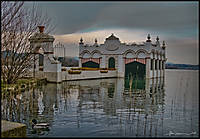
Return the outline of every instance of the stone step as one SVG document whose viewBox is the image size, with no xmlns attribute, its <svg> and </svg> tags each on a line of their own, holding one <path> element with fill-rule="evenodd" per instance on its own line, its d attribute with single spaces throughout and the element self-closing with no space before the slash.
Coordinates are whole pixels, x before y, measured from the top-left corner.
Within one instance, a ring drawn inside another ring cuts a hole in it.
<svg viewBox="0 0 200 139">
<path fill-rule="evenodd" d="M 26 137 L 26 125 L 24 124 L 19 123 L 15 122 L 5 121 L 7 120 L 1 120 L 1 137 L 7 138 L 8 137 Z"/>
</svg>

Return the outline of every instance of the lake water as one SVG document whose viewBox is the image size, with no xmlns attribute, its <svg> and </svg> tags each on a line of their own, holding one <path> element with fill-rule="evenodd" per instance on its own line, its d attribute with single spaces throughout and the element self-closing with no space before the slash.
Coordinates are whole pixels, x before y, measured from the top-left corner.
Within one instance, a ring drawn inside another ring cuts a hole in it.
<svg viewBox="0 0 200 139">
<path fill-rule="evenodd" d="M 153 137 L 181 137 L 199 137 L 199 75 L 198 71 L 180 70 L 166 70 L 166 76 L 164 80 L 162 78 L 147 80 L 141 83 L 140 81 L 133 83 L 132 89 L 130 89 L 128 80 L 115 78 L 109 79 L 73 81 L 65 82 L 58 84 L 49 83 L 27 91 L 17 95 L 13 95 L 6 98 L 2 97 L 1 102 L 1 111 L 2 119 L 19 122 L 23 123 L 27 125 L 27 137 L 41 137 L 54 136 L 61 137 L 65 136 L 72 137 L 96 137 Z M 32 119 L 37 119 L 38 123 L 49 123 L 50 125 L 48 129 L 32 129 Z"/>
</svg>

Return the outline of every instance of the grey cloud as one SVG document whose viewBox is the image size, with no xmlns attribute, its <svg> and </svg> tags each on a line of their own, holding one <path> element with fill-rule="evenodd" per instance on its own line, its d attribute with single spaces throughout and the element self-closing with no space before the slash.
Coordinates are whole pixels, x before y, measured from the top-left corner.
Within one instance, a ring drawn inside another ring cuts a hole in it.
<svg viewBox="0 0 200 139">
<path fill-rule="evenodd" d="M 164 31 L 170 34 L 182 30 L 186 30 L 192 32 L 197 28 L 198 16 L 198 7 L 197 3 L 193 2 L 131 2 L 36 2 L 39 7 L 48 13 L 48 14 L 56 25 L 56 34 L 68 34 L 76 32 L 90 28 L 102 28 L 117 27 L 148 30 L 151 31 Z M 25 5 L 30 5 L 30 3 L 28 4 Z"/>
<path fill-rule="evenodd" d="M 53 22 L 56 26 L 56 30 L 55 34 L 69 34 L 77 32 L 86 32 L 104 29 L 119 28 L 124 28 L 131 29 L 142 30 L 151 34 L 155 36 L 159 35 L 161 40 L 166 40 L 169 47 L 167 49 L 169 60 L 173 61 L 177 61 L 179 63 L 199 63 L 197 58 L 199 54 L 197 53 L 198 49 L 196 46 L 200 42 L 195 42 L 195 40 L 198 40 L 198 30 L 199 26 L 198 11 L 199 11 L 197 2 L 108 2 L 104 1 L 102 2 L 35 2 L 38 6 L 51 17 Z M 192 42 L 188 43 L 184 40 L 189 38 L 192 39 L 195 43 Z M 32 4 L 28 2 L 24 2 L 27 7 Z"/>
<path fill-rule="evenodd" d="M 121 27 L 133 28 L 138 29 L 138 28 L 146 30 L 156 30 L 160 31 L 173 32 L 179 30 L 189 29 L 193 31 L 196 29 L 198 22 L 197 12 L 198 12 L 197 8 L 197 4 L 191 3 L 168 3 L 168 4 L 163 2 L 157 3 L 140 3 L 128 2 L 130 3 L 125 3 L 115 4 L 111 6 L 106 8 L 98 17 L 98 22 L 105 22 L 112 21 L 112 23 L 107 26 L 117 25 Z M 103 24 L 104 27 L 107 24 Z"/>
<path fill-rule="evenodd" d="M 95 24 L 95 19 L 96 15 L 100 12 L 107 6 L 109 6 L 109 4 L 104 3 L 84 2 L 38 2 L 36 3 L 39 9 L 42 9 L 42 11 L 47 12 L 50 17 L 52 18 L 53 24 L 57 25 L 56 26 L 56 34 L 68 34 L 76 32 L 89 27 L 94 24 Z M 26 3 L 27 6 L 29 6 L 32 4 L 30 3 Z"/>
</svg>

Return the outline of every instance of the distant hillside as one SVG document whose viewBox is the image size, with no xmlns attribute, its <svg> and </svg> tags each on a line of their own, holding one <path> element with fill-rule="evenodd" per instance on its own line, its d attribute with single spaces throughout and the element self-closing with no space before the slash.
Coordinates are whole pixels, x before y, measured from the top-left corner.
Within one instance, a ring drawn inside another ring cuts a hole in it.
<svg viewBox="0 0 200 139">
<path fill-rule="evenodd" d="M 64 57 L 59 57 L 58 59 L 62 64 L 62 66 L 67 67 L 78 67 L 79 62 L 79 58 L 77 57 L 68 57 L 62 58 Z M 13 55 L 13 52 L 11 51 L 2 51 L 1 53 L 1 57 L 3 61 L 6 57 L 7 56 Z M 43 56 L 41 53 L 39 56 L 40 61 L 39 59 L 39 65 L 43 65 Z M 15 53 L 15 56 L 19 56 L 19 58 L 22 58 L 24 55 L 24 53 L 18 54 L 20 53 Z"/>
<path fill-rule="evenodd" d="M 13 52 L 9 50 L 10 51 L 1 51 L 1 62 L 4 63 L 5 59 L 6 59 L 11 62 L 13 57 L 21 59 L 25 58 L 24 55 L 25 57 L 25 53 L 19 53 Z"/>
<path fill-rule="evenodd" d="M 13 52 L 9 50 L 7 51 L 1 51 L 1 58 L 3 58 L 3 59 L 7 57 L 12 55 L 13 57 L 13 55 L 18 56 L 24 56 L 24 53 L 18 54 L 20 53 Z"/>
<path fill-rule="evenodd" d="M 62 66 L 67 67 L 78 67 L 79 63 L 79 58 L 77 57 L 64 57 L 66 58 L 62 57 L 59 57 L 58 59 L 62 64 Z"/>
<path fill-rule="evenodd" d="M 183 64 L 178 64 L 170 63 L 166 63 L 165 67 L 166 65 L 166 69 L 182 69 L 195 70 L 199 70 L 199 65 Z"/>
</svg>

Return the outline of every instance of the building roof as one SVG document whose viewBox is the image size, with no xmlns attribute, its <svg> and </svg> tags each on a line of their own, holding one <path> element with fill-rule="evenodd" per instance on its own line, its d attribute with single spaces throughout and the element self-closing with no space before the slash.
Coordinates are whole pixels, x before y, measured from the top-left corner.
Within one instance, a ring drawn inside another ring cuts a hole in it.
<svg viewBox="0 0 200 139">
<path fill-rule="evenodd" d="M 120 39 L 115 36 L 114 36 L 113 32 L 110 37 L 109 35 L 108 39 L 107 37 L 106 40 L 118 40 Z"/>
</svg>

